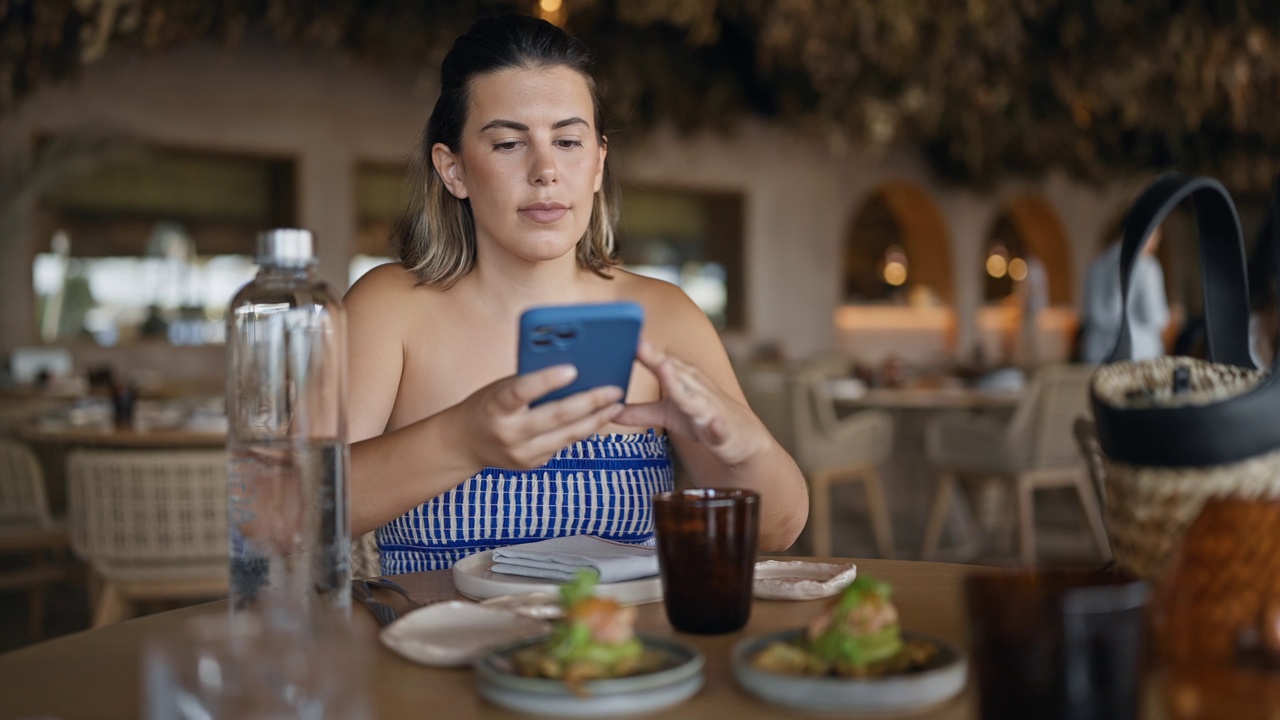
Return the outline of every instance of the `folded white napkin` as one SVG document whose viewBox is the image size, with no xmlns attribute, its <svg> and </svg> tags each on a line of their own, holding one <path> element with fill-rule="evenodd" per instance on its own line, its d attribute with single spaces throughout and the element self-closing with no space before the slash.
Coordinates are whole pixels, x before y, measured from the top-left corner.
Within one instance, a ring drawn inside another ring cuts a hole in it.
<svg viewBox="0 0 1280 720">
<path fill-rule="evenodd" d="M 577 569 L 592 568 L 599 572 L 601 584 L 658 575 L 658 562 L 655 548 L 621 543 L 586 535 L 577 535 L 558 538 L 496 549 L 493 554 L 494 564 L 491 570 L 495 572 L 562 581 L 572 580 Z"/>
</svg>

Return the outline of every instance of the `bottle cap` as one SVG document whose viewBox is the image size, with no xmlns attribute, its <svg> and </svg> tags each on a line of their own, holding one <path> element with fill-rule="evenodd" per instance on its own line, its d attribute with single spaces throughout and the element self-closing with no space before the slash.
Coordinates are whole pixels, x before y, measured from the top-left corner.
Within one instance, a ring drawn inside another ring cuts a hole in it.
<svg viewBox="0 0 1280 720">
<path fill-rule="evenodd" d="M 313 248 L 313 238 L 311 232 L 305 229 L 287 228 L 277 228 L 258 234 L 255 261 L 259 265 L 270 265 L 286 267 L 305 267 L 317 263 Z"/>
</svg>

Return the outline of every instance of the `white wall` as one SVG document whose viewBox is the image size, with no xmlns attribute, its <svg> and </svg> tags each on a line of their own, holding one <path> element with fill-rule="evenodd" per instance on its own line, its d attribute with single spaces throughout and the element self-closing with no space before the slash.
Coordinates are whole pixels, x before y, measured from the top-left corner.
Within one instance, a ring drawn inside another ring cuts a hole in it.
<svg viewBox="0 0 1280 720">
<path fill-rule="evenodd" d="M 1132 199 L 1133 187 L 1097 191 L 1054 175 L 1041 183 L 1012 182 L 985 193 L 945 186 L 930 175 L 923 159 L 911 149 L 896 148 L 886 153 L 832 150 L 815 141 L 802 139 L 755 121 L 728 138 L 708 135 L 682 137 L 670 132 L 658 133 L 625 153 L 620 169 L 628 180 L 743 192 L 747 198 L 746 246 L 747 320 L 753 336 L 782 340 L 796 357 L 835 347 L 857 353 L 845 339 L 834 337 L 833 313 L 840 306 L 842 245 L 850 223 L 869 195 L 886 182 L 904 180 L 921 186 L 933 196 L 951 234 L 955 313 L 959 320 L 955 350 L 966 354 L 978 338 L 975 321 L 982 299 L 987 236 L 1000 215 L 1004 199 L 1030 192 L 1041 194 L 1059 213 L 1069 241 L 1075 277 L 1082 276 L 1108 221 Z M 867 350 L 869 355 L 881 356 L 880 348 Z"/>
<path fill-rule="evenodd" d="M 189 46 L 157 56 L 114 56 L 85 69 L 78 80 L 45 87 L 0 119 L 0 161 L 7 172 L 26 165 L 36 135 L 86 126 L 106 126 L 161 144 L 288 156 L 298 159 L 300 224 L 317 231 L 322 275 L 342 288 L 355 234 L 353 167 L 358 161 L 399 161 L 412 151 L 435 97 L 430 80 L 418 75 L 380 73 L 335 59 L 252 43 L 230 54 L 210 45 Z M 1035 185 L 1011 184 L 985 194 L 945 188 L 931 178 L 921 157 L 906 148 L 880 154 L 832 148 L 750 121 L 731 137 L 685 136 L 659 131 L 640 143 L 621 134 L 611 138 L 622 181 L 741 191 L 745 197 L 747 323 L 754 338 L 781 340 L 797 357 L 834 346 L 833 315 L 840 302 L 841 246 L 848 224 L 864 199 L 886 180 L 910 180 L 931 191 L 951 231 L 959 350 L 967 351 L 975 337 L 973 318 L 981 301 L 981 271 L 986 235 L 999 212 L 1001 198 L 1033 188 L 1057 208 L 1070 239 L 1077 277 L 1092 253 L 1104 223 L 1131 198 L 1132 189 L 1102 193 L 1055 177 Z M 34 341 L 30 261 L 32 237 L 0 242 L 0 353 Z"/>
</svg>

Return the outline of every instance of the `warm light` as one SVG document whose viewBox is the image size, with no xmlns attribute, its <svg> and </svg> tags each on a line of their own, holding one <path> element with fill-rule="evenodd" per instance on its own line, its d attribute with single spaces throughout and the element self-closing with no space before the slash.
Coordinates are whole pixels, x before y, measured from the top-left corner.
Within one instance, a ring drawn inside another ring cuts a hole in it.
<svg viewBox="0 0 1280 720">
<path fill-rule="evenodd" d="M 562 0 L 539 0 L 539 8 L 543 13 L 554 14 L 558 12 L 562 5 Z"/>
<path fill-rule="evenodd" d="M 1005 258 L 1000 255 L 992 253 L 986 260 L 986 269 L 989 275 L 994 278 L 1004 277 L 1008 269 L 1008 263 Z"/>
<path fill-rule="evenodd" d="M 907 268 L 903 263 L 896 261 L 887 262 L 883 271 L 883 278 L 886 283 L 893 286 L 900 286 L 904 284 L 907 278 Z"/>
<path fill-rule="evenodd" d="M 1008 273 L 1010 278 L 1015 281 L 1022 281 L 1026 279 L 1028 272 L 1028 267 L 1026 262 L 1021 258 L 1015 258 L 1008 262 Z"/>
</svg>

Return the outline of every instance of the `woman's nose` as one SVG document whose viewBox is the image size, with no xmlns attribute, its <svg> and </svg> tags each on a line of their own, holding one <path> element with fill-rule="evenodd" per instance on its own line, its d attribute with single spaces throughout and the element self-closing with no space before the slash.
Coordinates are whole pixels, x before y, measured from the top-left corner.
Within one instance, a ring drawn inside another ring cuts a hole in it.
<svg viewBox="0 0 1280 720">
<path fill-rule="evenodd" d="M 536 150 L 531 155 L 531 172 L 530 183 L 537 185 L 554 184 L 557 180 L 557 170 L 554 155 L 549 149 Z"/>
</svg>

